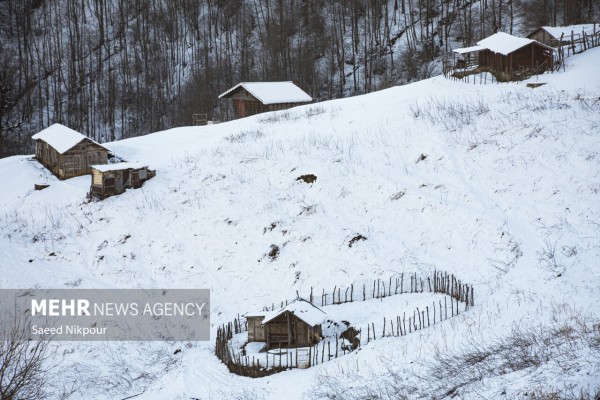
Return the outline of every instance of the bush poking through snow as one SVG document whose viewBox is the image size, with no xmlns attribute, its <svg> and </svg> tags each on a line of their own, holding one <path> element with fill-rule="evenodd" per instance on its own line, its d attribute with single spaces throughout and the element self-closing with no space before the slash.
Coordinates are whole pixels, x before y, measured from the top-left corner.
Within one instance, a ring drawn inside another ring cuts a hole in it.
<svg viewBox="0 0 600 400">
<path fill-rule="evenodd" d="M 600 331 L 587 321 L 594 317 L 573 313 L 562 321 L 556 321 L 551 325 L 543 325 L 533 328 L 515 327 L 509 335 L 483 340 L 479 338 L 470 338 L 462 348 L 453 353 L 445 351 L 436 350 L 435 356 L 429 364 L 427 374 L 436 380 L 432 391 L 440 397 L 459 395 L 461 388 L 490 378 L 528 369 L 534 369 L 558 371 L 565 376 L 581 369 L 581 365 L 600 365 Z M 562 388 L 553 388 L 559 395 Z M 599 391 L 600 386 L 593 391 Z M 548 386 L 544 390 L 551 390 Z"/>
<path fill-rule="evenodd" d="M 312 106 L 305 109 L 305 114 L 307 118 L 310 118 L 317 115 L 324 114 L 325 112 L 325 110 L 323 106 L 318 105 L 316 106 Z"/>
<path fill-rule="evenodd" d="M 271 261 L 273 261 L 277 259 L 279 255 L 280 251 L 280 247 L 272 243 L 270 251 L 267 254 L 267 255 Z"/>
<path fill-rule="evenodd" d="M 596 383 L 590 387 L 583 385 L 565 385 L 569 376 L 577 379 L 582 373 L 597 374 L 600 363 L 600 325 L 593 315 L 583 315 L 568 307 L 563 315 L 559 315 L 562 310 L 555 309 L 552 323 L 535 327 L 516 327 L 508 335 L 489 338 L 469 338 L 458 351 L 436 350 L 435 355 L 429 362 L 414 364 L 407 368 L 402 361 L 382 357 L 384 371 L 360 371 L 358 364 L 340 364 L 337 369 L 324 370 L 316 373 L 313 387 L 307 392 L 308 398 L 331 399 L 372 399 L 385 400 L 415 398 L 445 399 L 450 398 L 471 398 L 496 379 L 506 382 L 514 381 L 507 375 L 520 371 L 535 372 L 536 380 L 521 388 L 512 388 L 512 393 L 503 393 L 505 398 L 526 398 L 538 400 L 561 400 L 565 399 L 597 400 L 600 390 L 600 385 Z M 566 378 L 556 383 L 557 373 Z"/>
<path fill-rule="evenodd" d="M 315 374 L 313 385 L 306 394 L 306 398 L 315 399 L 326 399 L 335 400 L 339 399 L 350 400 L 403 400 L 422 397 L 414 395 L 418 389 L 407 384 L 403 375 L 389 369 L 382 374 L 372 370 L 366 371 L 359 369 L 358 364 L 347 363 L 339 365 L 337 369 L 324 370 Z"/>
<path fill-rule="evenodd" d="M 277 224 L 277 222 L 272 222 L 269 227 L 265 227 L 263 230 L 263 235 L 268 231 L 272 231 L 276 228 Z"/>
<path fill-rule="evenodd" d="M 366 237 L 361 234 L 358 234 L 355 236 L 349 241 L 348 246 L 349 248 L 353 247 L 353 245 L 359 241 L 362 241 L 367 240 L 367 237 Z"/>
<path fill-rule="evenodd" d="M 75 374 L 60 368 L 61 360 L 56 347 L 51 344 L 50 336 L 41 337 L 36 340 L 31 340 L 31 323 L 23 310 L 17 310 L 11 315 L 3 315 L 0 324 L 0 399 L 29 399 L 33 400 L 51 398 L 66 399 L 79 390 L 81 384 L 74 375 Z"/>
<path fill-rule="evenodd" d="M 488 104 L 481 98 L 474 100 L 470 99 L 456 100 L 458 99 L 435 98 L 431 98 L 422 105 L 416 103 L 409 108 L 414 119 L 422 118 L 429 123 L 442 126 L 447 130 L 452 131 L 459 130 L 466 126 L 473 124 L 477 118 L 490 112 Z"/>
<path fill-rule="evenodd" d="M 393 194 L 390 198 L 392 200 L 398 200 L 403 197 L 406 193 L 406 191 L 404 190 L 398 192 Z"/>
<path fill-rule="evenodd" d="M 313 174 L 304 174 L 306 175 L 302 175 L 295 179 L 298 181 L 300 181 L 300 180 L 306 183 L 312 184 L 313 183 L 317 180 L 317 176 Z"/>
<path fill-rule="evenodd" d="M 251 130 L 247 131 L 241 131 L 241 132 L 237 134 L 233 134 L 229 136 L 225 137 L 225 140 L 231 143 L 244 142 L 248 140 L 255 140 L 260 138 L 264 136 L 264 135 L 265 134 L 260 131 L 256 130 Z"/>
</svg>

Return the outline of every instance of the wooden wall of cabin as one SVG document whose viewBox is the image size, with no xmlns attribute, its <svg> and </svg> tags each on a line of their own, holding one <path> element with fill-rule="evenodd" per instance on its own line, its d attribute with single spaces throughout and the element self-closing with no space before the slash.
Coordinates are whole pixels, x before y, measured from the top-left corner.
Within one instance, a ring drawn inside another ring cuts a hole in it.
<svg viewBox="0 0 600 400">
<path fill-rule="evenodd" d="M 233 105 L 237 118 L 242 118 L 266 112 L 284 110 L 300 105 L 307 103 L 278 103 L 266 105 L 257 100 L 249 100 L 233 99 Z"/>
<path fill-rule="evenodd" d="M 233 104 L 237 119 L 238 118 L 242 118 L 258 114 L 269 111 L 268 107 L 264 105 L 258 100 L 251 100 L 233 99 Z"/>
<path fill-rule="evenodd" d="M 531 39 L 532 39 L 544 44 L 554 47 L 558 46 L 558 44 L 559 40 L 556 39 L 543 29 L 539 29 L 527 37 Z"/>
<path fill-rule="evenodd" d="M 38 140 L 36 144 L 36 158 L 60 179 L 66 179 L 71 177 L 83 175 L 91 173 L 91 165 L 108 164 L 108 150 L 96 144 L 89 140 L 85 139 L 66 152 L 61 154 L 46 142 Z"/>
<path fill-rule="evenodd" d="M 114 195 L 123 193 L 126 189 L 133 188 L 138 188 L 142 186 L 145 181 L 155 176 L 155 171 L 144 168 L 132 168 L 118 169 L 106 171 L 100 171 L 96 169 L 92 169 L 92 179 L 91 192 L 101 199 Z M 250 321 L 249 323 L 249 331 L 250 329 Z"/>
<path fill-rule="evenodd" d="M 276 104 L 271 104 L 267 106 L 269 111 L 275 111 L 288 109 L 294 107 L 301 105 L 308 104 L 306 103 L 274 103 Z"/>
<path fill-rule="evenodd" d="M 36 144 L 36 159 L 47 168 L 54 174 L 58 176 L 59 172 L 59 162 L 60 154 L 53 148 L 45 142 L 37 139 Z"/>
<path fill-rule="evenodd" d="M 262 320 L 265 318 L 261 316 L 261 317 L 247 317 L 248 327 L 248 342 L 265 342 L 266 340 L 265 329 L 262 325 Z"/>
<path fill-rule="evenodd" d="M 551 69 L 553 62 L 551 51 L 533 43 L 507 55 L 503 55 L 498 53 L 494 53 L 488 50 L 479 51 L 479 66 L 485 67 L 510 75 L 517 72 L 522 68 L 536 68 L 540 66 L 546 70 Z"/>
<path fill-rule="evenodd" d="M 315 343 L 312 327 L 291 313 L 287 313 L 287 312 L 268 322 L 266 331 L 268 347 L 277 347 L 280 343 L 282 347 L 288 346 L 306 346 Z M 288 330 L 288 315 L 290 325 Z M 291 333 L 291 339 L 290 341 L 289 333 Z"/>
<path fill-rule="evenodd" d="M 514 71 L 518 71 L 520 67 L 532 68 L 536 68 L 540 66 L 545 69 L 552 69 L 552 55 L 550 51 L 542 47 L 534 45 L 533 43 L 510 54 L 511 66 Z"/>
</svg>

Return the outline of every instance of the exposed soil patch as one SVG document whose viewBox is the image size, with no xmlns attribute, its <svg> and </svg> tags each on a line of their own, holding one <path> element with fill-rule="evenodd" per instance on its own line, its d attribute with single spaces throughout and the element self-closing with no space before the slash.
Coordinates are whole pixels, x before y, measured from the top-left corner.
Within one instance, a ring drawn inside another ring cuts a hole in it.
<svg viewBox="0 0 600 400">
<path fill-rule="evenodd" d="M 271 246 L 271 250 L 269 251 L 267 255 L 271 261 L 273 261 L 277 259 L 279 255 L 280 251 L 280 249 L 278 245 L 272 244 Z"/>
<path fill-rule="evenodd" d="M 129 234 L 124 235 L 119 241 L 118 244 L 122 244 L 126 243 L 126 241 L 132 236 Z"/>
<path fill-rule="evenodd" d="M 362 241 L 367 240 L 367 237 L 363 236 L 362 234 L 358 234 L 349 241 L 348 246 L 349 247 L 353 247 L 353 245 L 359 241 Z"/>
<path fill-rule="evenodd" d="M 295 179 L 298 181 L 300 180 L 306 183 L 310 183 L 310 184 L 314 183 L 317 179 L 317 176 L 313 174 L 304 174 L 306 175 L 302 175 Z"/>
<path fill-rule="evenodd" d="M 423 161 L 427 159 L 427 155 L 423 154 L 421 154 L 417 160 L 416 163 L 421 162 L 419 161 Z"/>
<path fill-rule="evenodd" d="M 264 234 L 268 231 L 272 231 L 276 228 L 277 224 L 278 223 L 275 222 L 271 223 L 269 227 L 265 227 L 263 230 L 263 234 Z"/>
</svg>

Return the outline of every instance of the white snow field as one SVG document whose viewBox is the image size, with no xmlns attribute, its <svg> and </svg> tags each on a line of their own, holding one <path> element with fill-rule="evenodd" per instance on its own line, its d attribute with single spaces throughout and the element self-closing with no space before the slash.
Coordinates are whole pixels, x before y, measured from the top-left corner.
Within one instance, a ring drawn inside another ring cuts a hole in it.
<svg viewBox="0 0 600 400">
<path fill-rule="evenodd" d="M 216 125 L 178 128 L 105 145 L 123 159 L 146 164 L 158 174 L 138 189 L 98 202 L 87 202 L 90 176 L 59 181 L 28 155 L 0 159 L 0 288 L 210 288 L 212 331 L 240 314 L 302 295 L 380 278 L 403 272 L 429 274 L 435 269 L 447 271 L 475 287 L 475 307 L 447 321 L 402 337 L 376 340 L 356 352 L 309 369 L 293 370 L 254 380 L 234 375 L 214 356 L 214 341 L 193 343 L 56 343 L 64 357 L 62 377 L 76 376 L 80 390 L 70 398 L 120 399 L 136 395 L 135 399 L 297 399 L 410 398 L 527 399 L 553 395 L 594 397 L 600 390 L 600 47 L 568 59 L 567 71 L 530 78 L 547 84 L 532 90 L 525 82 L 481 85 L 458 82 L 439 77 L 362 96 L 309 105 Z M 375 310 L 360 302 L 344 305 L 343 316 L 368 322 L 370 311 L 376 324 L 384 315 L 412 309 L 412 296 L 381 301 Z M 318 179 L 310 185 L 296 179 L 303 174 L 315 174 Z M 280 251 L 275 260 L 267 256 L 274 244 Z M 35 183 L 50 183 L 46 190 L 34 191 Z M 349 241 L 359 233 L 367 238 L 349 245 Z"/>
</svg>

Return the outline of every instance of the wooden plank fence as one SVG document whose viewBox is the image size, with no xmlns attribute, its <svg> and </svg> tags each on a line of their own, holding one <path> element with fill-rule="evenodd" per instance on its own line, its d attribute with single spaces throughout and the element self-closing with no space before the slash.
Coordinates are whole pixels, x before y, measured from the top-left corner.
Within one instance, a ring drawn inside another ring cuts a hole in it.
<svg viewBox="0 0 600 400">
<path fill-rule="evenodd" d="M 324 291 L 315 297 L 312 287 L 308 300 L 313 304 L 319 306 L 333 305 L 375 299 L 383 299 L 390 296 L 408 293 L 421 293 L 425 292 L 445 294 L 444 301 L 438 300 L 423 309 L 416 307 L 412 315 L 404 313 L 393 319 L 383 319 L 383 323 L 377 326 L 373 323 L 367 324 L 367 333 L 365 338 L 362 331 L 358 330 L 358 347 L 384 337 L 400 337 L 431 326 L 460 314 L 462 307 L 466 311 L 474 305 L 474 291 L 473 286 L 462 282 L 453 275 L 446 272 L 434 271 L 431 277 L 421 278 L 415 273 L 391 277 L 387 280 L 378 279 L 373 281 L 373 285 L 352 286 L 344 288 L 335 286 L 330 294 Z M 276 353 L 267 353 L 262 362 L 257 358 L 246 355 L 244 351 L 232 349 L 229 343 L 233 336 L 248 330 L 247 322 L 238 315 L 233 321 L 223 325 L 216 330 L 215 354 L 228 368 L 230 372 L 247 377 L 262 377 L 293 368 L 306 368 L 323 363 L 353 351 L 351 344 L 340 346 L 340 342 L 349 343 L 337 335 L 333 338 L 325 339 L 311 347 L 291 349 L 281 349 Z M 264 307 L 265 312 L 275 310 L 275 302 L 269 307 Z M 288 304 L 287 300 L 281 303 L 282 308 Z M 336 344 L 331 350 L 332 343 Z"/>
</svg>

